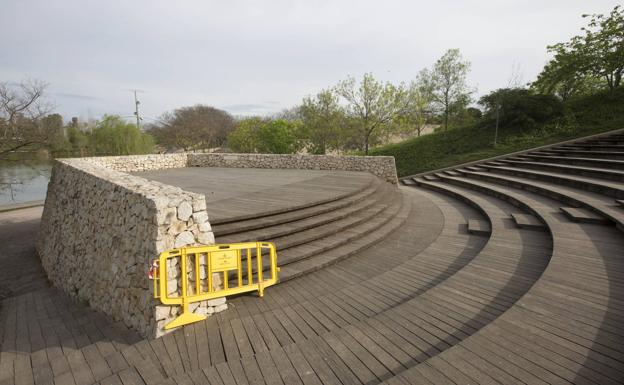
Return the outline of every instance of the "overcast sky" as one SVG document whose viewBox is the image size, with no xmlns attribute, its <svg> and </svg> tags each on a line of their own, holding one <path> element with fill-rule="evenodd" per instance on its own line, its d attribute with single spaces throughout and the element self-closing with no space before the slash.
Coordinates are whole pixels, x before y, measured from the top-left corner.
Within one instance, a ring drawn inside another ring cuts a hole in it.
<svg viewBox="0 0 624 385">
<path fill-rule="evenodd" d="M 619 2 L 611 0 L 526 0 L 340 1 L 231 0 L 223 1 L 146 0 L 104 1 L 74 0 L 1 0 L 0 8 L 0 81 L 18 81 L 25 78 L 41 79 L 49 83 L 48 97 L 64 117 L 98 118 L 105 113 L 131 116 L 133 109 L 132 89 L 138 89 L 146 122 L 167 110 L 200 103 L 222 108 L 236 115 L 267 114 L 295 105 L 305 96 L 334 85 L 349 75 L 358 77 L 368 71 L 381 79 L 396 82 L 412 80 L 421 68 L 430 66 L 449 48 L 458 48 L 472 65 L 469 81 L 482 94 L 508 84 L 513 66 L 519 67 L 523 82 L 532 81 L 548 59 L 546 45 L 567 40 L 583 25 L 582 13 L 607 13 Z"/>
</svg>

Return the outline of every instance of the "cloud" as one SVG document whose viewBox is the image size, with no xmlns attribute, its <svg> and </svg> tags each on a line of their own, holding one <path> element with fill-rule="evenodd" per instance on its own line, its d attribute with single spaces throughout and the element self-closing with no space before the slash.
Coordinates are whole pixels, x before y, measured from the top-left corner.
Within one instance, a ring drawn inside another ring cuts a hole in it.
<svg viewBox="0 0 624 385">
<path fill-rule="evenodd" d="M 78 94 L 59 92 L 53 92 L 48 94 L 51 96 L 66 99 L 73 99 L 87 101 L 100 101 L 104 100 L 102 98 L 93 96 Z"/>
<path fill-rule="evenodd" d="M 86 8 L 82 0 L 3 0 L 0 16 L 0 81 L 28 78 L 40 79 L 50 83 L 50 99 L 58 98 L 59 112 L 65 115 L 112 113 L 131 115 L 133 108 L 133 95 L 126 90 L 136 88 L 150 91 L 140 96 L 142 113 L 154 117 L 175 108 L 198 103 L 224 107 L 235 114 L 266 114 L 296 105 L 305 96 L 334 85 L 349 74 L 358 77 L 367 71 L 384 80 L 396 82 L 412 80 L 422 68 L 430 66 L 449 48 L 460 48 L 465 58 L 472 62 L 471 83 L 479 86 L 479 95 L 507 84 L 515 62 L 522 67 L 525 81 L 532 80 L 548 60 L 547 45 L 566 40 L 578 32 L 585 21 L 579 16 L 584 13 L 606 13 L 620 1 L 612 0 L 464 0 L 440 0 L 435 2 L 354 0 L 319 0 L 313 1 L 269 0 L 191 0 L 180 2 L 165 0 L 93 0 Z"/>
<path fill-rule="evenodd" d="M 266 115 L 271 113 L 276 112 L 276 106 L 280 102 L 267 102 L 262 104 L 238 104 L 228 105 L 220 107 L 224 110 L 234 115 Z"/>
</svg>

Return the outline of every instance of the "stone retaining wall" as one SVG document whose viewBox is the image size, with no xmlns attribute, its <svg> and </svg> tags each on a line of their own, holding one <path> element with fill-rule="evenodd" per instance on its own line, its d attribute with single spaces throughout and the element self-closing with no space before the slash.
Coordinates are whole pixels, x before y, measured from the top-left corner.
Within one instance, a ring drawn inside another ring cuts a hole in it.
<svg viewBox="0 0 624 385">
<path fill-rule="evenodd" d="M 88 301 L 90 306 L 126 323 L 148 338 L 158 336 L 164 332 L 163 326 L 178 314 L 180 308 L 161 305 L 152 298 L 151 282 L 147 278 L 149 263 L 163 251 L 192 244 L 214 244 L 214 237 L 208 219 L 204 195 L 184 191 L 179 188 L 148 180 L 103 167 L 103 163 L 92 160 L 101 158 L 83 158 L 79 159 L 63 159 L 55 162 L 48 190 L 37 247 L 44 268 L 53 284 L 78 299 Z M 193 307 L 194 311 L 206 314 L 225 309 L 224 301 L 219 300 Z M 116 157 L 116 166 L 120 168 L 120 157 Z M 128 157 L 129 161 L 134 162 L 136 157 Z M 175 157 L 164 157 L 168 162 Z"/>
<path fill-rule="evenodd" d="M 398 184 L 394 157 L 388 156 L 343 156 L 321 155 L 292 155 L 270 154 L 238 154 L 216 153 L 188 153 L 187 167 L 217 167 L 250 168 L 291 169 L 330 170 L 355 171 L 365 171 L 377 176 L 382 179 L 393 184 Z"/>
</svg>

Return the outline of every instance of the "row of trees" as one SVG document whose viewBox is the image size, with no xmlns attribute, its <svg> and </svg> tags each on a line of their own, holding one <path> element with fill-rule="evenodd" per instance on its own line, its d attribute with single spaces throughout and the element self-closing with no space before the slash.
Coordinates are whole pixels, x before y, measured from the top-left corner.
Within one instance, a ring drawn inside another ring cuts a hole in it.
<svg viewBox="0 0 624 385">
<path fill-rule="evenodd" d="M 315 154 L 324 154 L 328 152 L 360 150 L 367 154 L 371 146 L 379 144 L 393 134 L 406 132 L 418 135 L 427 124 L 434 122 L 442 124 L 444 129 L 462 120 L 465 114 L 473 92 L 467 85 L 467 77 L 470 67 L 457 49 L 450 49 L 431 68 L 422 70 L 414 80 L 408 84 L 402 83 L 397 85 L 376 79 L 368 72 L 359 81 L 352 77 L 343 80 L 334 87 L 323 90 L 315 95 L 304 98 L 301 104 L 271 118 L 254 117 L 236 120 L 224 111 L 203 105 L 181 108 L 163 115 L 156 124 L 150 126 L 149 131 L 156 139 L 158 143 L 168 148 L 179 148 L 189 150 L 227 146 L 229 150 L 240 152 L 295 152 L 303 149 Z"/>
<path fill-rule="evenodd" d="M 472 107 L 474 90 L 467 82 L 470 66 L 458 49 L 450 49 L 429 68 L 421 70 L 410 83 L 395 84 L 379 80 L 369 73 L 358 79 L 350 77 L 312 96 L 305 97 L 299 105 L 271 118 L 256 117 L 236 119 L 226 112 L 209 106 L 199 105 L 181 108 L 165 114 L 155 123 L 146 127 L 150 137 L 118 117 L 108 116 L 87 131 L 74 126 L 63 128 L 62 116 L 50 113 L 53 108 L 42 99 L 47 84 L 36 81 L 28 81 L 18 84 L 0 83 L 0 158 L 13 151 L 34 146 L 91 154 L 121 154 L 147 152 L 152 149 L 152 136 L 163 148 L 188 151 L 200 149 L 224 147 L 231 151 L 248 152 L 291 153 L 304 150 L 316 154 L 359 150 L 367 155 L 370 148 L 388 141 L 391 136 L 398 134 L 420 135 L 424 127 L 434 124 L 443 130 L 475 121 L 485 124 L 493 122 L 525 128 L 564 114 L 564 101 L 606 89 L 613 91 L 621 87 L 624 73 L 624 11 L 617 5 L 608 15 L 583 15 L 589 20 L 581 35 L 548 47 L 553 57 L 529 88 L 517 86 L 495 90 L 476 101 L 485 111 Z"/>
<path fill-rule="evenodd" d="M 301 105 L 289 110 L 286 116 L 290 122 L 289 132 L 295 132 L 299 140 L 297 145 L 290 145 L 285 147 L 293 151 L 305 147 L 310 152 L 316 154 L 324 154 L 330 151 L 340 151 L 359 150 L 367 155 L 371 146 L 379 144 L 393 134 L 409 132 L 419 135 L 427 123 L 440 122 L 444 129 L 466 117 L 467 107 L 471 100 L 471 95 L 474 91 L 468 87 L 466 79 L 470 68 L 469 62 L 465 61 L 457 49 L 450 49 L 431 68 L 422 70 L 414 80 L 408 84 L 402 83 L 397 85 L 375 79 L 369 72 L 358 81 L 352 76 L 338 83 L 335 87 L 323 90 L 315 95 L 304 98 Z M 243 120 L 230 136 L 229 147 L 235 151 L 263 151 L 262 147 L 240 146 L 240 138 L 246 135 L 244 131 L 249 131 L 249 126 L 263 120 L 255 118 Z M 270 126 L 269 122 L 263 122 L 266 127 Z M 278 125 L 284 125 L 283 118 Z"/>
</svg>

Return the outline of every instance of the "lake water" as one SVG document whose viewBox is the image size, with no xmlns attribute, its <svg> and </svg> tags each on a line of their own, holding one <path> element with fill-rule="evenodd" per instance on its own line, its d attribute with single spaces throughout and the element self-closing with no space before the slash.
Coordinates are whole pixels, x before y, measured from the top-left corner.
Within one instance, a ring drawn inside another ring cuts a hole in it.
<svg viewBox="0 0 624 385">
<path fill-rule="evenodd" d="M 0 163 L 0 206 L 10 204 L 27 202 L 41 200 L 45 199 L 48 183 L 50 176 L 52 165 L 51 161 L 5 161 Z"/>
</svg>

